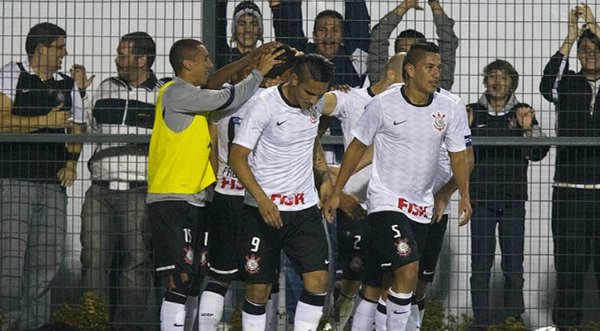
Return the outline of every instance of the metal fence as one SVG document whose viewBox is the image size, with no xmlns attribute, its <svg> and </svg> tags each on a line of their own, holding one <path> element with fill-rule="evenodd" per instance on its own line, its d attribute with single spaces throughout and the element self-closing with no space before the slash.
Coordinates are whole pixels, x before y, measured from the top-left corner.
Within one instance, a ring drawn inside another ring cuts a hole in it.
<svg viewBox="0 0 600 331">
<path fill-rule="evenodd" d="M 596 133 L 557 137 L 555 106 L 543 98 L 539 91 L 544 66 L 561 45 L 567 33 L 568 12 L 578 3 L 559 0 L 523 2 L 519 1 L 447 0 L 441 2 L 445 13 L 455 21 L 454 30 L 460 40 L 452 89 L 466 104 L 476 102 L 485 90 L 482 73 L 484 66 L 498 58 L 508 60 L 520 74 L 519 86 L 515 92 L 516 97 L 534 108 L 544 137 L 473 137 L 474 148 L 509 146 L 551 146 L 548 154 L 541 161 L 529 163 L 525 209 L 524 283 L 523 288 L 525 311 L 522 316 L 526 325 L 532 329 L 553 324 L 552 309 L 556 294 L 556 277 L 552 225 L 553 186 L 557 148 L 582 148 L 591 150 L 600 148 L 600 126 L 593 116 L 588 129 Z M 173 42 L 184 37 L 202 39 L 215 59 L 218 38 L 230 39 L 234 5 L 239 2 L 230 1 L 223 16 L 222 1 L 108 1 L 51 1 L 4 1 L 0 4 L 2 30 L 0 59 L 2 64 L 25 59 L 25 38 L 30 27 L 44 21 L 56 23 L 67 31 L 67 49 L 69 53 L 61 67 L 64 73 L 75 63 L 84 65 L 96 78 L 86 93 L 94 94 L 100 82 L 116 74 L 114 67 L 115 50 L 122 35 L 135 31 L 146 31 L 155 39 L 158 53 L 153 69 L 158 77 L 172 77 L 168 59 L 168 51 Z M 82 142 L 83 147 L 77 168 L 78 178 L 67 190 L 67 235 L 66 250 L 61 258 L 61 268 L 51 286 L 54 311 L 63 302 L 77 302 L 81 294 L 81 265 L 80 258 L 81 208 L 91 181 L 87 163 L 97 143 L 143 144 L 149 142 L 149 134 L 35 134 L 1 133 L 0 144 L 7 146 L 16 143 L 57 143 Z M 472 316 L 471 278 L 471 226 L 456 227 L 456 215 L 451 215 L 435 280 L 428 293 L 428 299 L 440 299 L 446 311 L 462 320 L 464 316 Z M 600 322 L 599 282 L 598 265 L 591 265 L 585 274 L 582 295 L 582 326 Z M 390 54 L 397 34 L 406 28 L 421 31 L 428 40 L 438 40 L 432 11 L 424 0 L 418 4 L 425 10 L 409 10 L 388 40 Z M 304 1 L 301 5 L 304 31 L 310 40 L 316 14 L 325 9 L 335 9 L 344 14 L 344 1 Z M 489 286 L 491 307 L 502 307 L 504 281 L 500 251 L 497 246 Z M 371 29 L 379 20 L 402 2 L 379 0 L 366 0 Z M 265 42 L 274 40 L 273 17 L 269 1 L 255 1 L 263 15 L 263 37 Z M 3 283 L 0 312 L 6 321 L 12 317 L 5 311 L 23 303 L 5 289 L 15 283 Z M 148 295 L 147 329 L 156 324 L 157 296 Z M 120 286 L 117 280 L 111 279 L 111 314 L 122 301 L 115 289 Z M 280 330 L 285 327 L 285 283 L 282 282 Z M 3 253 L 0 268 L 4 277 L 14 257 Z M 2 252 L 12 251 L 6 235 L 9 231 L 2 223 Z M 577 72 L 583 68 L 572 51 L 569 64 Z M 322 141 L 328 145 L 341 145 L 341 137 L 329 136 Z M 600 5 L 589 3 L 592 14 L 600 16 Z M 0 177 L 0 189 L 5 195 L 10 186 Z M 592 249 L 588 256 L 597 263 L 600 252 Z M 226 315 L 232 314 L 235 304 L 228 301 Z M 599 231 L 594 230 L 593 239 L 598 241 Z M 157 285 L 151 290 L 160 292 L 161 287 Z M 3 159 L 0 164 L 11 161 Z"/>
</svg>

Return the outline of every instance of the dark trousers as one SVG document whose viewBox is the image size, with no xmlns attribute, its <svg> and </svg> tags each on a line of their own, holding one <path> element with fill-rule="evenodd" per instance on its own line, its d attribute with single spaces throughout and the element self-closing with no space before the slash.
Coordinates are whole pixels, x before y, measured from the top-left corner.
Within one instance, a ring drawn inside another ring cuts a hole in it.
<svg viewBox="0 0 600 331">
<path fill-rule="evenodd" d="M 472 245 L 471 264 L 472 275 L 470 279 L 472 301 L 475 326 L 486 326 L 494 322 L 491 317 L 513 317 L 520 318 L 524 310 L 523 287 L 524 282 L 523 275 L 524 245 L 524 223 L 525 217 L 524 200 L 514 202 L 479 202 L 473 205 L 473 214 L 471 222 L 471 241 Z M 491 272 L 495 259 L 496 239 L 496 226 L 498 230 L 498 238 L 502 255 L 501 266 L 504 276 L 504 293 L 503 307 L 490 307 L 489 298 L 489 287 Z"/>
<path fill-rule="evenodd" d="M 556 292 L 553 310 L 553 320 L 556 325 L 562 328 L 572 326 L 577 327 L 581 322 L 583 312 L 581 307 L 584 290 L 584 279 L 591 262 L 594 261 L 595 274 L 600 288 L 600 190 L 573 189 L 567 188 L 554 188 L 552 208 L 552 231 L 554 243 L 554 259 L 556 271 Z"/>
</svg>

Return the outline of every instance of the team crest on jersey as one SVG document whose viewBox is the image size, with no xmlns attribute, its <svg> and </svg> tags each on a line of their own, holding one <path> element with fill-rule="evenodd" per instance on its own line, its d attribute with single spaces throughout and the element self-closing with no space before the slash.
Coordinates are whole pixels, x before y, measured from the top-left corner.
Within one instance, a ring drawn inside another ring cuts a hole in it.
<svg viewBox="0 0 600 331">
<path fill-rule="evenodd" d="M 318 109 L 317 105 L 313 105 L 313 106 L 309 108 L 307 112 L 309 116 L 310 120 L 310 122 L 314 124 L 315 123 L 317 122 L 319 118 L 318 113 Z"/>
<path fill-rule="evenodd" d="M 364 265 L 361 257 L 355 255 L 352 259 L 350 263 L 350 268 L 354 271 L 362 271 Z"/>
<path fill-rule="evenodd" d="M 252 255 L 246 256 L 246 260 L 245 267 L 246 271 L 250 274 L 257 274 L 260 269 L 259 260 L 260 262 L 261 258 L 257 257 L 253 254 Z"/>
<path fill-rule="evenodd" d="M 207 249 L 203 249 L 200 254 L 200 263 L 201 267 L 203 267 L 207 265 L 208 261 L 208 251 Z"/>
<path fill-rule="evenodd" d="M 189 246 L 184 247 L 184 249 L 183 249 L 185 253 L 184 256 L 184 262 L 187 264 L 191 265 L 193 264 L 194 256 L 194 252 L 192 247 L 188 245 Z"/>
<path fill-rule="evenodd" d="M 437 130 L 441 132 L 442 131 L 446 128 L 447 124 L 446 119 L 446 114 L 441 112 L 437 112 L 433 114 L 432 113 L 433 121 L 433 127 Z"/>
<path fill-rule="evenodd" d="M 412 249 L 410 245 L 409 244 L 407 239 L 398 239 L 398 241 L 394 244 L 397 248 L 397 254 L 403 257 L 407 256 L 411 253 Z"/>
</svg>

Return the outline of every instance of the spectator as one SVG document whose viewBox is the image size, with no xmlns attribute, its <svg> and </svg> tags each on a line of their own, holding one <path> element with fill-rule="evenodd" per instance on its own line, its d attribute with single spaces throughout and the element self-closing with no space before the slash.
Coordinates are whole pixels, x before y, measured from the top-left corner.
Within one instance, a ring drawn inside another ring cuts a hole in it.
<svg viewBox="0 0 600 331">
<path fill-rule="evenodd" d="M 419 0 L 405 0 L 393 10 L 380 19 L 379 23 L 373 27 L 370 37 L 368 64 L 369 78 L 370 82 L 377 82 L 383 73 L 388 59 L 389 39 L 393 30 L 394 31 L 405 15 L 411 8 L 417 10 L 424 10 L 419 5 Z M 459 45 L 459 40 L 453 30 L 454 22 L 444 11 L 439 0 L 429 0 L 428 3 L 432 10 L 436 32 L 439 37 L 438 41 L 442 60 L 442 75 L 440 83 L 440 87 L 450 91 L 454 81 L 454 75 L 456 60 L 456 50 Z M 425 37 L 421 32 L 412 29 L 401 31 L 396 39 L 394 46 L 395 53 L 403 52 L 407 52 L 414 43 L 427 41 Z"/>
<path fill-rule="evenodd" d="M 199 253 L 205 249 L 207 223 L 204 209 L 205 189 L 216 180 L 209 159 L 211 144 L 206 117 L 208 112 L 234 109 L 254 94 L 264 76 L 276 62 L 274 54 L 262 56 L 257 68 L 240 83 L 221 90 L 209 90 L 200 88 L 209 84 L 209 72 L 213 66 L 206 48 L 201 42 L 191 39 L 178 40 L 170 49 L 169 59 L 176 76 L 171 82 L 165 84 L 159 92 L 156 105 L 154 126 L 149 148 L 148 169 L 148 192 L 147 199 L 149 219 L 152 235 L 156 275 L 166 284 L 160 315 L 162 330 L 177 330 L 185 326 L 186 313 L 185 303 L 198 295 L 199 289 L 192 288 L 192 284 L 198 284 L 200 265 L 207 263 L 204 255 Z M 236 72 L 245 66 L 247 59 L 242 59 Z M 191 149 L 197 153 L 188 153 Z"/>
<path fill-rule="evenodd" d="M 600 203 L 600 147 L 584 146 L 558 146 L 556 153 L 555 170 L 552 201 L 552 229 L 554 244 L 554 260 L 556 271 L 556 289 L 553 313 L 553 322 L 562 330 L 580 327 L 583 312 L 582 301 L 584 290 L 584 278 L 591 262 L 595 266 L 597 279 L 600 262 L 600 229 L 597 225 Z M 552 56 L 544 69 L 540 90 L 545 99 L 554 103 L 556 107 L 556 132 L 558 137 L 575 137 L 588 140 L 597 140 L 600 135 L 600 65 L 600 29 L 590 7 L 585 4 L 581 4 L 570 10 L 568 22 L 568 33 L 558 52 Z M 570 69 L 568 59 L 571 49 L 577 40 L 577 54 L 581 67 L 579 72 Z M 579 20 L 585 23 L 581 28 L 577 25 Z"/>
<path fill-rule="evenodd" d="M 143 319 L 152 284 L 152 273 L 150 267 L 150 247 L 145 200 L 147 188 L 147 162 L 148 146 L 141 144 L 118 144 L 98 143 L 88 164 L 91 172 L 92 185 L 86 192 L 81 214 L 82 223 L 81 236 L 82 287 L 116 304 L 113 322 L 116 328 L 131 327 L 143 328 Z M 152 38 L 145 32 L 135 32 L 121 36 L 115 59 L 117 76 L 104 80 L 92 97 L 93 132 L 103 134 L 144 135 L 150 134 L 154 119 L 154 105 L 157 93 L 163 82 L 157 78 L 151 68 L 156 55 L 156 46 Z M 117 298 L 109 298 L 110 288 L 110 275 L 114 267 L 113 260 L 118 253 L 120 262 L 117 279 L 119 286 Z"/>
<path fill-rule="evenodd" d="M 31 329 L 39 327 L 48 321 L 50 314 L 50 285 L 62 261 L 65 239 L 67 208 L 66 187 L 71 186 L 76 178 L 76 166 L 81 148 L 80 143 L 48 142 L 11 142 L 0 144 L 0 189 L 3 195 L 0 204 L 0 308 L 6 315 L 2 322 L 2 328 Z M 0 132 L 8 133 L 57 134 L 82 133 L 84 121 L 83 105 L 79 89 L 75 81 L 59 71 L 66 54 L 66 31 L 52 23 L 44 22 L 33 26 L 27 35 L 25 46 L 28 60 L 6 64 L 0 71 Z"/>
<path fill-rule="evenodd" d="M 217 31 L 219 35 L 217 37 L 217 51 L 216 55 L 217 63 L 217 69 L 236 60 L 242 55 L 250 52 L 257 48 L 259 41 L 263 42 L 263 34 L 264 30 L 263 25 L 261 9 L 253 1 L 241 1 L 235 8 L 233 14 L 231 28 L 231 48 L 226 39 L 226 11 L 228 1 L 224 1 L 217 1 Z"/>
<path fill-rule="evenodd" d="M 525 310 L 523 292 L 524 279 L 523 272 L 525 229 L 525 202 L 527 198 L 527 175 L 529 161 L 538 161 L 544 158 L 550 147 L 494 146 L 480 146 L 475 149 L 475 166 L 470 185 L 473 214 L 471 225 L 471 293 L 474 316 L 473 329 L 486 330 L 489 325 L 502 322 L 510 316 L 521 322 Z M 474 137 L 521 137 L 540 136 L 541 132 L 533 110 L 529 105 L 518 101 L 514 94 L 519 82 L 519 74 L 509 62 L 498 59 L 486 65 L 483 71 L 485 90 L 477 102 L 466 106 L 472 113 L 471 131 Z M 489 287 L 491 272 L 495 260 L 496 240 L 496 227 L 502 255 L 502 269 L 504 276 L 503 307 L 490 307 L 489 298 Z"/>
<path fill-rule="evenodd" d="M 277 40 L 306 53 L 316 53 L 324 56 L 331 61 L 335 67 L 334 76 L 329 85 L 345 84 L 354 87 L 359 87 L 363 85 L 366 75 L 366 66 L 367 52 L 369 45 L 369 28 L 370 20 L 365 1 L 345 1 L 345 18 L 339 13 L 333 10 L 326 10 L 319 13 L 315 18 L 313 32 L 313 43 L 309 42 L 303 30 L 303 24 L 301 6 L 301 1 L 291 1 L 269 0 L 273 16 L 273 25 Z"/>
</svg>

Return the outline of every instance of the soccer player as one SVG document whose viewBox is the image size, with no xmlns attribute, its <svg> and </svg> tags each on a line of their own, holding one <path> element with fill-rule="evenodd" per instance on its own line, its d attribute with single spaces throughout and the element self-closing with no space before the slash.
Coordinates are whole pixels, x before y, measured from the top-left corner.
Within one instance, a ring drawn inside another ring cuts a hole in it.
<svg viewBox="0 0 600 331">
<path fill-rule="evenodd" d="M 438 93 L 441 68 L 441 61 L 438 47 L 432 43 L 423 43 L 412 46 L 404 61 L 404 74 L 405 84 L 388 90 L 377 96 L 368 104 L 364 113 L 352 131 L 354 138 L 348 147 L 332 195 L 323 206 L 324 216 L 331 221 L 339 204 L 341 191 L 369 145 L 374 144 L 373 170 L 368 190 L 368 220 L 370 236 L 370 251 L 367 266 L 367 279 L 381 279 L 381 272 L 386 271 L 392 272 L 392 284 L 388 292 L 387 307 L 387 329 L 392 330 L 406 330 L 411 308 L 411 303 L 417 282 L 419 266 L 419 247 L 423 246 L 433 211 L 433 182 L 438 163 L 441 144 L 446 144 L 451 162 L 451 166 L 461 197 L 459 205 L 462 226 L 470 220 L 471 212 L 468 184 L 469 169 L 466 150 L 471 138 L 464 134 L 468 125 L 465 107 L 459 98 L 449 93 Z M 404 161 L 401 171 L 397 166 L 400 160 Z"/>
<path fill-rule="evenodd" d="M 337 229 L 339 260 L 339 266 L 341 273 L 341 290 L 340 295 L 336 300 L 334 312 L 329 316 L 331 321 L 334 313 L 338 315 L 339 320 L 334 321 L 339 329 L 343 329 L 348 320 L 353 309 L 354 299 L 359 289 L 365 273 L 365 266 L 366 250 L 364 245 L 366 222 L 366 193 L 371 170 L 371 161 L 372 153 L 365 153 L 360 169 L 353 174 L 341 195 L 340 209 L 342 213 L 338 214 L 337 223 Z M 377 95 L 385 91 L 393 84 L 402 82 L 402 65 L 406 53 L 398 53 L 389 59 L 386 70 L 381 80 L 372 86 L 365 88 L 352 88 L 348 91 L 332 91 L 325 94 L 323 98 L 323 115 L 339 118 L 344 136 L 344 148 L 348 146 L 352 140 L 351 130 L 356 124 L 363 113 L 366 105 Z"/>
<path fill-rule="evenodd" d="M 324 165 L 322 153 L 315 153 L 320 145 L 315 143 L 320 114 L 316 105 L 326 91 L 333 74 L 333 65 L 321 55 L 309 54 L 298 59 L 289 82 L 266 90 L 249 102 L 246 115 L 234 139 L 229 158 L 231 168 L 246 189 L 245 204 L 245 221 L 240 232 L 239 248 L 244 267 L 240 276 L 247 283 L 246 296 L 243 306 L 242 321 L 244 330 L 265 330 L 265 306 L 278 268 L 282 249 L 298 267 L 303 277 L 304 288 L 296 309 L 294 326 L 296 330 L 316 330 L 322 313 L 328 282 L 328 249 L 327 236 L 318 207 L 319 199 L 314 181 L 313 162 Z M 331 191 L 331 179 L 325 166 L 318 174 L 322 177 L 321 196 L 326 197 Z M 321 156 L 313 161 L 314 155 Z"/>
<path fill-rule="evenodd" d="M 202 294 L 199 310 L 199 329 L 205 331 L 216 330 L 222 316 L 226 293 L 232 280 L 238 280 L 237 252 L 236 247 L 240 223 L 244 221 L 242 213 L 245 191 L 244 187 L 237 178 L 228 164 L 229 151 L 238 128 L 245 116 L 245 104 L 226 112 L 214 112 L 209 115 L 209 128 L 211 132 L 213 144 L 219 147 L 211 152 L 217 152 L 218 163 L 217 180 L 211 208 L 211 214 L 209 248 L 210 253 L 208 262 L 210 278 Z M 266 87 L 278 85 L 288 81 L 295 58 L 295 53 L 287 46 L 282 46 L 274 51 L 286 50 L 277 59 L 284 62 L 275 66 L 267 73 L 256 94 L 262 93 Z"/>
<path fill-rule="evenodd" d="M 278 54 L 263 55 L 257 66 L 245 80 L 229 88 L 220 90 L 201 89 L 207 84 L 210 70 L 213 66 L 206 48 L 201 42 L 191 39 L 182 39 L 173 44 L 168 58 L 177 76 L 160 89 L 157 100 L 154 126 L 149 149 L 148 172 L 148 191 L 147 202 L 157 276 L 165 279 L 166 289 L 161 307 L 161 330 L 182 330 L 185 325 L 185 305 L 188 296 L 192 296 L 191 286 L 198 274 L 200 257 L 198 253 L 204 244 L 203 235 L 206 224 L 204 205 L 205 195 L 203 190 L 216 180 L 209 159 L 211 143 L 207 126 L 206 115 L 209 111 L 233 109 L 243 103 L 255 93 L 264 76 L 278 61 L 274 59 Z"/>
</svg>

